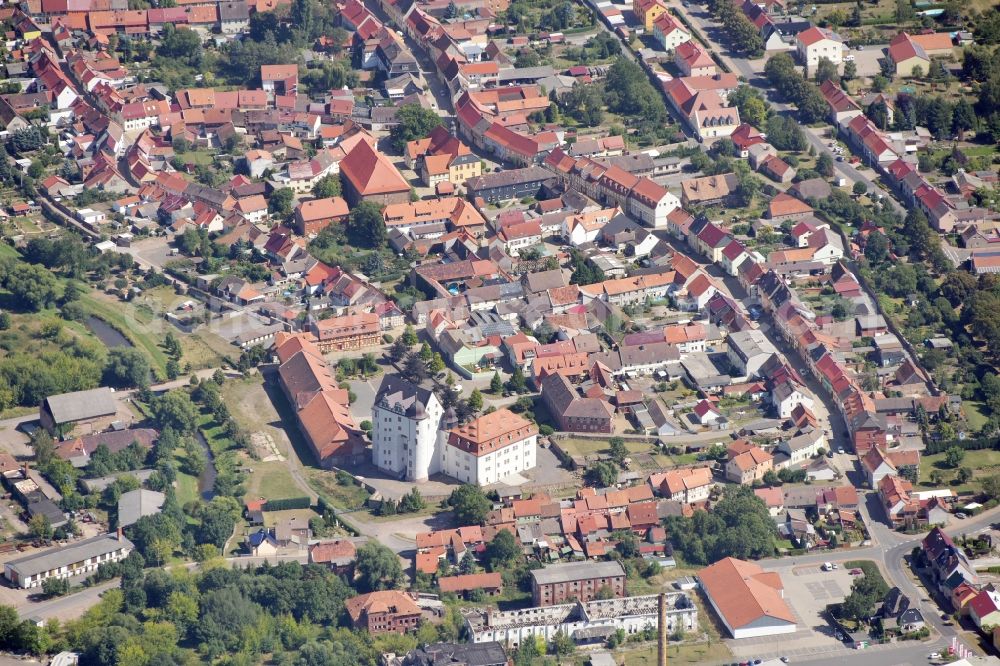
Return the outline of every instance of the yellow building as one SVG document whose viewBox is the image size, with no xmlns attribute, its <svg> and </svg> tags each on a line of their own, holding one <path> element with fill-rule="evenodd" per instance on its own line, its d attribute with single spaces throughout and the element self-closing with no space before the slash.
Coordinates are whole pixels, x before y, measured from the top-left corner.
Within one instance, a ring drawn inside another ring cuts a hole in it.
<svg viewBox="0 0 1000 666">
<path fill-rule="evenodd" d="M 643 25 L 646 32 L 652 31 L 654 22 L 659 17 L 667 12 L 667 7 L 659 0 L 637 0 L 634 6 L 634 12 L 639 20 Z"/>
</svg>

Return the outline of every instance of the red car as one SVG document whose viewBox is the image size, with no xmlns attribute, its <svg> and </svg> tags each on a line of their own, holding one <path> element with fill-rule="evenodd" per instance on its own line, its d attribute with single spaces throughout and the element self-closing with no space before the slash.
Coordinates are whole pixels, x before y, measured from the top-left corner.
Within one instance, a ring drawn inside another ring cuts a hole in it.
<svg viewBox="0 0 1000 666">
<path fill-rule="evenodd" d="M 854 568 L 856 569 L 852 569 L 849 571 L 850 575 L 859 575 L 864 574 L 862 570 L 858 568 Z"/>
</svg>

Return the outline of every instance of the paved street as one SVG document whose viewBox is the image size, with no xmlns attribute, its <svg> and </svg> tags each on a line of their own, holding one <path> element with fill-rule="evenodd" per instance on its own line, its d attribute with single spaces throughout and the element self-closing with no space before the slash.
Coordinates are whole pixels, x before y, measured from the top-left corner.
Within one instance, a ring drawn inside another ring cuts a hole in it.
<svg viewBox="0 0 1000 666">
<path fill-rule="evenodd" d="M 108 590 L 119 586 L 120 582 L 116 579 L 92 587 L 86 588 L 81 591 L 67 596 L 39 602 L 27 602 L 17 606 L 18 614 L 22 619 L 35 618 L 44 620 L 57 619 L 62 622 L 80 617 L 85 611 L 98 602 L 102 594 Z"/>
<path fill-rule="evenodd" d="M 708 42 L 710 47 L 733 72 L 741 76 L 751 85 L 765 92 L 775 110 L 784 114 L 794 113 L 793 107 L 782 100 L 762 75 L 766 58 L 751 61 L 731 53 L 725 43 L 723 29 L 711 20 L 711 16 L 705 8 L 698 6 L 683 7 L 680 0 L 670 0 L 669 4 L 675 12 L 683 14 Z M 852 183 L 863 182 L 868 188 L 869 193 L 876 193 L 887 197 L 896 211 L 905 215 L 905 209 L 899 205 L 877 181 L 877 174 L 870 170 L 862 171 L 847 162 L 838 162 L 821 136 L 833 129 L 828 126 L 819 129 L 806 127 L 805 135 L 810 144 L 816 149 L 817 153 L 825 152 L 833 158 L 835 171 Z M 862 53 L 866 60 L 870 54 Z"/>
</svg>

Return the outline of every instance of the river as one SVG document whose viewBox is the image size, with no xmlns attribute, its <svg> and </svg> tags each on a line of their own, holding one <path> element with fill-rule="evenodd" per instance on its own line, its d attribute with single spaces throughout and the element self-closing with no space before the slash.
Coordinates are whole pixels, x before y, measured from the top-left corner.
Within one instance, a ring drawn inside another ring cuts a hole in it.
<svg viewBox="0 0 1000 666">
<path fill-rule="evenodd" d="M 124 347 L 133 347 L 132 342 L 119 331 L 111 326 L 105 321 L 91 314 L 84 322 L 87 328 L 100 340 L 109 348 Z"/>
<path fill-rule="evenodd" d="M 206 458 L 206 464 L 204 469 L 198 479 L 198 489 L 199 493 L 204 500 L 210 500 L 215 496 L 214 485 L 217 475 L 217 471 L 214 461 L 214 456 L 206 440 L 200 430 L 196 430 L 195 435 L 196 440 L 202 448 Z"/>
<path fill-rule="evenodd" d="M 194 438 L 202 448 L 206 459 L 205 469 L 198 478 L 198 492 L 203 499 L 210 500 L 215 496 L 214 486 L 217 475 L 217 471 L 214 461 L 214 456 L 201 432 L 197 431 Z M 132 342 L 120 332 L 98 317 L 90 314 L 84 322 L 88 329 L 109 348 L 133 347 Z"/>
</svg>

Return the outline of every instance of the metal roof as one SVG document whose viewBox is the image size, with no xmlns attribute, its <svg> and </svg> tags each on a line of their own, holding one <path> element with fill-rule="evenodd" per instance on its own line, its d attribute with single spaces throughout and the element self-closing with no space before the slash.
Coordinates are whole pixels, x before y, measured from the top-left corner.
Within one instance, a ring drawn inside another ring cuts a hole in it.
<svg viewBox="0 0 1000 666">
<path fill-rule="evenodd" d="M 584 580 L 596 578 L 606 578 L 626 575 L 621 565 L 618 561 L 596 562 L 587 561 L 566 563 L 531 571 L 531 575 L 537 584 L 550 584 L 578 580 Z"/>
<path fill-rule="evenodd" d="M 38 574 L 86 560 L 97 556 L 111 553 L 123 548 L 133 549 L 134 545 L 125 537 L 118 538 L 115 534 L 109 533 L 64 546 L 59 546 L 37 554 L 33 554 L 7 563 L 7 567 L 14 571 L 22 578 Z"/>
<path fill-rule="evenodd" d="M 56 424 L 68 423 L 103 416 L 112 415 L 117 411 L 112 390 L 106 386 L 94 389 L 51 396 L 45 399 L 45 403 Z"/>
</svg>

